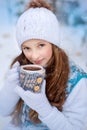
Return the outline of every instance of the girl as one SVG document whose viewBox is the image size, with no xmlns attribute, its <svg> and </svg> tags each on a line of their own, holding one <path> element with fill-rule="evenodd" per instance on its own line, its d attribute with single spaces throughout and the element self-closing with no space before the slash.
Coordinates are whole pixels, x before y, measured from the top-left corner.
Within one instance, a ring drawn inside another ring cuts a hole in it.
<svg viewBox="0 0 87 130">
<path fill-rule="evenodd" d="M 22 52 L 18 57 L 16 57 L 12 64 L 12 66 L 8 73 L 5 85 L 1 91 L 0 96 L 0 113 L 4 115 L 12 115 L 12 120 L 8 126 L 5 130 L 12 130 L 16 129 L 25 130 L 84 130 L 86 117 L 87 117 L 87 74 L 68 59 L 68 57 L 64 51 L 60 48 L 59 33 L 59 25 L 58 21 L 49 4 L 41 0 L 33 1 L 29 4 L 29 9 L 22 14 L 19 19 L 17 23 L 17 38 L 18 44 Z M 26 64 L 37 64 L 43 66 L 46 70 L 46 77 L 43 82 L 41 92 L 39 93 L 35 93 L 28 91 L 23 90 L 20 85 L 19 74 L 19 70 L 21 65 L 25 65 Z"/>
</svg>

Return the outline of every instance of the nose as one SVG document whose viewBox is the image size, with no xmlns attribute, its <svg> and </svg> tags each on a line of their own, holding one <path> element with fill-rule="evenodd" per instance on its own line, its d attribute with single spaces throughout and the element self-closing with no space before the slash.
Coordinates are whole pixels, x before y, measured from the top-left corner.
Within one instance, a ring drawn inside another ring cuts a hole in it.
<svg viewBox="0 0 87 130">
<path fill-rule="evenodd" d="M 39 58 L 39 55 L 38 51 L 33 51 L 31 55 L 32 60 L 35 61 Z"/>
</svg>

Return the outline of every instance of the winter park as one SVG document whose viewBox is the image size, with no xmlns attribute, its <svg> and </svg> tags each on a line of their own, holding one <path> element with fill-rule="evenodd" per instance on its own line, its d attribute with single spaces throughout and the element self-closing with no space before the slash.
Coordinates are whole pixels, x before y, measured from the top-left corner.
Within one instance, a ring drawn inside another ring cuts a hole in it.
<svg viewBox="0 0 87 130">
<path fill-rule="evenodd" d="M 67 54 L 69 54 L 71 59 L 77 64 L 82 67 L 85 72 L 87 72 L 87 0 L 48 0 L 55 8 L 55 12 L 60 22 L 60 43 L 61 47 L 65 50 Z M 0 89 L 3 87 L 5 78 L 6 78 L 6 73 L 7 73 L 11 63 L 15 56 L 17 56 L 19 53 L 20 55 L 20 50 L 18 47 L 15 34 L 15 30 L 16 22 L 21 13 L 24 11 L 26 3 L 30 1 L 28 0 L 14 0 L 16 1 L 8 0 L 0 0 L 0 61 L 1 59 L 0 68 Z M 8 115 L 8 117 L 4 117 L 0 116 L 0 130 L 3 130 L 4 126 L 9 122 L 10 118 Z M 86 123 L 85 127 L 87 128 L 87 120 Z M 16 43 L 16 47 L 15 45 Z"/>
</svg>

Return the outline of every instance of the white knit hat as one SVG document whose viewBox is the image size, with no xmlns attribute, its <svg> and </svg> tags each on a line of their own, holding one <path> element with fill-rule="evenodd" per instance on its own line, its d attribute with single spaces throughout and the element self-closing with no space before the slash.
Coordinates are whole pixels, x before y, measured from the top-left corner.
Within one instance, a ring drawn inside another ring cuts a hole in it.
<svg viewBox="0 0 87 130">
<path fill-rule="evenodd" d="M 59 32 L 59 24 L 57 19 L 53 12 L 45 8 L 41 7 L 42 8 L 31 8 L 24 12 L 20 17 L 17 23 L 16 33 L 17 37 L 17 41 L 20 48 L 21 48 L 22 43 L 28 40 L 33 39 L 41 39 L 49 42 L 54 44 L 54 45 L 58 46 L 60 45 L 59 34 L 60 30 Z"/>
</svg>

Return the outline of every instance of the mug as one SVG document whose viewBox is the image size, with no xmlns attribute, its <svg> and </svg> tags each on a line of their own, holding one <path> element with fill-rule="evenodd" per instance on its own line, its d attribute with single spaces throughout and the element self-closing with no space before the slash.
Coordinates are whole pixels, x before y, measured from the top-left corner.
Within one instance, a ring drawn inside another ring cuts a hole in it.
<svg viewBox="0 0 87 130">
<path fill-rule="evenodd" d="M 41 86 L 45 77 L 45 70 L 42 66 L 33 64 L 28 64 L 30 65 L 23 65 L 20 67 L 20 71 L 19 75 L 20 79 L 20 83 L 21 87 L 25 90 L 29 90 L 33 92 L 40 92 L 41 88 Z"/>
</svg>

